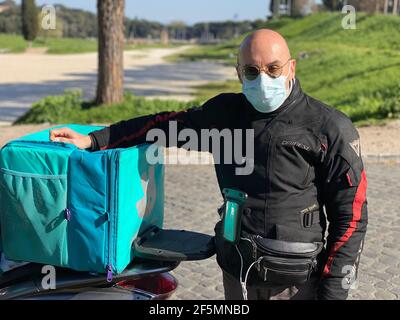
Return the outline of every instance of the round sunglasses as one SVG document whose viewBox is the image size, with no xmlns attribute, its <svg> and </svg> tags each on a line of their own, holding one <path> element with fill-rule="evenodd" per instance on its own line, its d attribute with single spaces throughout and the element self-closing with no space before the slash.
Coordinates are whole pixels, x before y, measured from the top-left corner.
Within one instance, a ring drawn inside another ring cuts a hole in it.
<svg viewBox="0 0 400 320">
<path fill-rule="evenodd" d="M 237 65 L 237 67 L 240 72 L 247 80 L 251 81 L 256 79 L 262 71 L 263 71 L 272 78 L 277 78 L 281 76 L 283 72 L 283 68 L 293 59 L 290 58 L 284 65 L 280 66 L 279 66 L 272 64 L 268 65 L 265 67 L 260 67 L 256 65 L 252 65 L 248 64 L 243 66 Z"/>
</svg>

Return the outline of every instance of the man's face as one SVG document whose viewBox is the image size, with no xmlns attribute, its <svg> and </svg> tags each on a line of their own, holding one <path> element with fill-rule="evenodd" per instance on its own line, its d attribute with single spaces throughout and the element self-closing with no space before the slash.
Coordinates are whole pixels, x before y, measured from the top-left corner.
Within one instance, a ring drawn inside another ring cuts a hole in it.
<svg viewBox="0 0 400 320">
<path fill-rule="evenodd" d="M 287 76 L 286 87 L 289 91 L 289 82 L 295 77 L 296 61 L 291 59 L 290 54 L 287 48 L 282 48 L 282 44 L 276 43 L 262 39 L 255 39 L 242 48 L 239 53 L 237 71 L 240 82 L 243 82 L 244 75 L 241 67 L 248 65 L 257 66 L 264 73 L 267 69 L 271 72 L 275 72 L 284 76 Z"/>
</svg>

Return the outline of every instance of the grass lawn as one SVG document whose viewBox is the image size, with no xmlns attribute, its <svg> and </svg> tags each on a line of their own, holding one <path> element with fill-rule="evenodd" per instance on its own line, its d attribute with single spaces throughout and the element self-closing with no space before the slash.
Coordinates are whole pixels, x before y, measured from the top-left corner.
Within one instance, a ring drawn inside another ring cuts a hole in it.
<svg viewBox="0 0 400 320">
<path fill-rule="evenodd" d="M 297 59 L 297 76 L 300 80 L 303 88 L 310 95 L 345 112 L 355 121 L 360 123 L 371 122 L 384 118 L 398 117 L 400 113 L 400 16 L 369 15 L 363 14 L 358 15 L 356 30 L 345 30 L 341 28 L 341 20 L 344 15 L 326 13 L 312 16 L 302 19 L 282 19 L 277 22 L 266 23 L 266 27 L 279 31 L 288 41 L 293 57 Z M 217 60 L 235 66 L 237 49 L 242 37 L 222 45 L 202 47 L 197 47 L 190 51 L 173 57 L 174 60 L 186 60 L 193 61 L 205 59 Z M 196 96 L 203 100 L 225 91 L 241 92 L 240 83 L 232 81 L 223 83 L 212 83 L 199 87 Z"/>
<path fill-rule="evenodd" d="M 22 37 L 14 35 L 4 34 L 0 33 L 0 52 L 2 51 L 14 53 L 19 53 L 25 51 L 27 44 L 25 40 Z"/>
<path fill-rule="evenodd" d="M 93 39 L 63 38 L 50 38 L 46 39 L 36 39 L 33 45 L 35 47 L 48 47 L 47 54 L 74 54 L 92 52 L 97 52 L 97 40 Z"/>
<path fill-rule="evenodd" d="M 266 22 L 265 27 L 279 31 L 287 40 L 293 57 L 297 59 L 297 75 L 306 93 L 344 112 L 358 125 L 379 123 L 387 119 L 400 118 L 400 16 L 393 16 L 357 14 L 357 30 L 346 30 L 341 27 L 343 15 L 339 13 L 322 13 L 301 19 L 284 18 L 277 21 Z M 196 88 L 195 102 L 185 104 L 174 101 L 160 101 L 154 102 L 130 96 L 123 104 L 111 107 L 86 108 L 84 101 L 76 101 L 71 105 L 64 96 L 47 98 L 38 102 L 28 114 L 19 121 L 20 123 L 61 122 L 89 123 L 94 122 L 112 122 L 125 118 L 167 110 L 178 110 L 194 104 L 198 104 L 222 92 L 241 92 L 240 84 L 236 81 L 208 83 Z M 219 45 L 196 47 L 187 52 L 171 57 L 170 61 L 179 61 L 216 60 L 234 66 L 236 62 L 237 49 L 244 36 Z M 48 48 L 57 48 L 56 43 Z M 65 39 L 59 39 L 64 43 Z"/>
</svg>

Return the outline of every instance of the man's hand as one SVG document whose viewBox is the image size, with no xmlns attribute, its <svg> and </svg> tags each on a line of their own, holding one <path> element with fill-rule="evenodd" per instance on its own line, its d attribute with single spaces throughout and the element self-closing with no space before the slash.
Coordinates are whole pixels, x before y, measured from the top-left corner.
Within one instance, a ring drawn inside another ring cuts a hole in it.
<svg viewBox="0 0 400 320">
<path fill-rule="evenodd" d="M 76 146 L 81 149 L 87 149 L 91 147 L 92 143 L 91 138 L 87 135 L 83 135 L 72 130 L 68 128 L 61 128 L 59 129 L 51 130 L 50 133 L 50 140 L 56 142 L 62 142 L 72 144 Z"/>
</svg>

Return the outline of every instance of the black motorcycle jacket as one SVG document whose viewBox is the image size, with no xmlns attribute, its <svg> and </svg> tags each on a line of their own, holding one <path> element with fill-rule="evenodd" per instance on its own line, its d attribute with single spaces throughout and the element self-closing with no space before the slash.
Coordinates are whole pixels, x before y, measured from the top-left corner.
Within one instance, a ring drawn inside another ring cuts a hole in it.
<svg viewBox="0 0 400 320">
<path fill-rule="evenodd" d="M 326 249 L 318 262 L 321 278 L 318 293 L 318 299 L 346 299 L 354 272 L 357 267 L 367 226 L 366 175 L 361 157 L 359 136 L 351 121 L 342 113 L 304 94 L 297 79 L 291 92 L 277 114 L 272 119 L 254 109 L 243 94 L 221 94 L 207 101 L 204 105 L 180 112 L 164 112 L 120 122 L 104 129 L 92 133 L 92 150 L 128 147 L 146 142 L 146 134 L 153 128 L 161 129 L 168 137 L 170 121 L 176 121 L 178 132 L 187 128 L 193 129 L 201 136 L 202 129 L 232 130 L 239 129 L 254 129 L 254 155 L 248 160 L 254 163 L 252 173 L 245 175 L 238 175 L 235 169 L 243 165 L 221 161 L 215 164 L 216 172 L 220 188 L 237 188 L 249 194 L 243 212 L 242 229 L 250 233 L 273 239 L 302 242 L 326 242 Z M 234 246 L 222 239 L 220 221 L 216 227 L 217 260 L 222 269 L 239 279 L 240 261 Z M 208 145 L 208 151 L 224 155 L 226 146 L 221 144 L 213 149 Z M 172 141 L 166 145 L 182 147 L 186 143 Z M 202 143 L 198 149 L 203 151 L 206 144 Z M 250 141 L 242 139 L 244 145 Z M 329 222 L 327 237 L 325 233 Z"/>
</svg>

